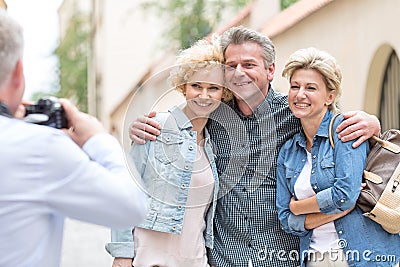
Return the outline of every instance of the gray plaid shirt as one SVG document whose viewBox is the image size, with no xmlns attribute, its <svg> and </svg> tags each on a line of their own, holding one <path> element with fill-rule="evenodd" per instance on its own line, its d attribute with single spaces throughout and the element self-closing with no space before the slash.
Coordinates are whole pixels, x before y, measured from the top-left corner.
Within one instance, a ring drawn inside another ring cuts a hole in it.
<svg viewBox="0 0 400 267">
<path fill-rule="evenodd" d="M 211 264 L 219 267 L 248 266 L 299 266 L 299 241 L 297 237 L 287 234 L 282 230 L 278 219 L 275 200 L 276 192 L 276 163 L 279 150 L 285 141 L 300 130 L 300 121 L 293 116 L 288 106 L 287 96 L 276 92 L 270 87 L 265 101 L 258 106 L 251 116 L 243 116 L 233 101 L 228 105 L 221 105 L 210 117 L 208 127 L 217 157 L 216 162 L 220 178 L 220 188 L 215 219 L 215 234 L 214 247 L 209 254 Z M 253 265 L 248 265 L 250 260 Z"/>
</svg>

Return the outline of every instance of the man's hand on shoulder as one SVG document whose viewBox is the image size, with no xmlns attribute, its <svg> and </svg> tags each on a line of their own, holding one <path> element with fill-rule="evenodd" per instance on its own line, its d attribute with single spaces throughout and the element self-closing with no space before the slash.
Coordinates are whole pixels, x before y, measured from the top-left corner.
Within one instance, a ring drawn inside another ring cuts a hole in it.
<svg viewBox="0 0 400 267">
<path fill-rule="evenodd" d="M 357 139 L 352 146 L 355 148 L 362 144 L 362 143 L 370 138 L 374 135 L 379 136 L 381 130 L 380 123 L 377 117 L 362 111 L 351 111 L 349 112 L 343 113 L 344 121 L 338 126 L 336 130 L 339 134 L 339 138 L 344 142 Z"/>
<path fill-rule="evenodd" d="M 161 127 L 157 122 L 156 120 L 152 119 L 156 114 L 156 113 L 157 112 L 153 111 L 148 114 L 147 114 L 143 117 L 137 118 L 131 125 L 129 129 L 129 134 L 130 138 L 134 143 L 139 144 L 145 144 L 147 139 L 148 140 L 156 140 L 156 136 L 160 134 L 160 131 Z"/>
</svg>

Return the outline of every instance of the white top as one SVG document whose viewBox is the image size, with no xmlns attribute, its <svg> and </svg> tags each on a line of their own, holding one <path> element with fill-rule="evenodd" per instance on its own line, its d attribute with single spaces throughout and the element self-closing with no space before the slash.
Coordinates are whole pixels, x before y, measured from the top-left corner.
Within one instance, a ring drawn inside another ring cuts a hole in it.
<svg viewBox="0 0 400 267">
<path fill-rule="evenodd" d="M 117 140 L 108 134 L 98 134 L 87 141 L 82 150 L 62 131 L 45 126 L 30 124 L 18 120 L 0 116 L 0 267 L 14 267 L 18 266 L 27 267 L 59 267 L 63 230 L 63 223 L 66 216 L 88 222 L 116 228 L 125 228 L 137 223 L 144 218 L 146 211 L 146 198 L 133 181 L 125 165 L 123 153 Z"/>
<path fill-rule="evenodd" d="M 133 263 L 133 267 L 150 267 L 154 266 L 173 267 L 186 267 L 190 266 L 203 267 L 208 267 L 205 243 L 203 233 L 206 227 L 205 218 L 206 213 L 213 195 L 214 181 L 210 164 L 202 147 L 197 146 L 197 157 L 193 167 L 193 172 L 188 193 L 187 206 L 186 206 L 182 231 L 180 235 L 155 231 L 136 227 L 134 231 L 134 235 L 135 257 Z"/>
<path fill-rule="evenodd" d="M 334 222 L 330 222 L 320 226 L 313 229 L 313 233 L 311 237 L 311 241 L 309 250 L 312 251 L 326 252 L 338 248 L 338 236 L 336 232 Z M 312 165 L 311 153 L 307 152 L 307 161 L 304 166 L 294 186 L 294 190 L 296 195 L 298 199 L 305 199 L 316 195 L 311 186 L 310 180 Z"/>
</svg>

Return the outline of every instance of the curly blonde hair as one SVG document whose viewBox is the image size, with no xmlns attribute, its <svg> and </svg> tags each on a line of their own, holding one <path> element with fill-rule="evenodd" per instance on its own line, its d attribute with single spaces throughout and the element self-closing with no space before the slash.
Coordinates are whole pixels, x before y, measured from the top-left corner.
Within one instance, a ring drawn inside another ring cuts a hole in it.
<svg viewBox="0 0 400 267">
<path fill-rule="evenodd" d="M 223 66 L 224 59 L 220 43 L 220 40 L 218 36 L 214 35 L 210 40 L 202 39 L 198 41 L 189 48 L 181 51 L 177 57 L 176 61 L 177 65 L 171 70 L 168 82 L 179 91 L 185 94 L 185 85 L 191 76 L 193 76 L 198 70 L 207 70 L 212 71 L 216 66 L 224 70 L 224 64 Z M 233 98 L 233 93 L 223 85 L 224 88 L 222 101 L 227 102 Z"/>
</svg>

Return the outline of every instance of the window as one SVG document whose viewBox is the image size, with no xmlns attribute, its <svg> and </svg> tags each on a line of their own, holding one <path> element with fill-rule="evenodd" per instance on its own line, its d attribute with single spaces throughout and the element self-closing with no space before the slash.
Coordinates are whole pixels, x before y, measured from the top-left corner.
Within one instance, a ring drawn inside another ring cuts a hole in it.
<svg viewBox="0 0 400 267">
<path fill-rule="evenodd" d="M 384 78 L 382 86 L 381 100 L 380 105 L 380 119 L 382 127 L 382 131 L 392 128 L 399 129 L 400 127 L 400 67 L 400 62 L 398 57 L 395 51 L 392 51 L 387 64 Z"/>
</svg>

